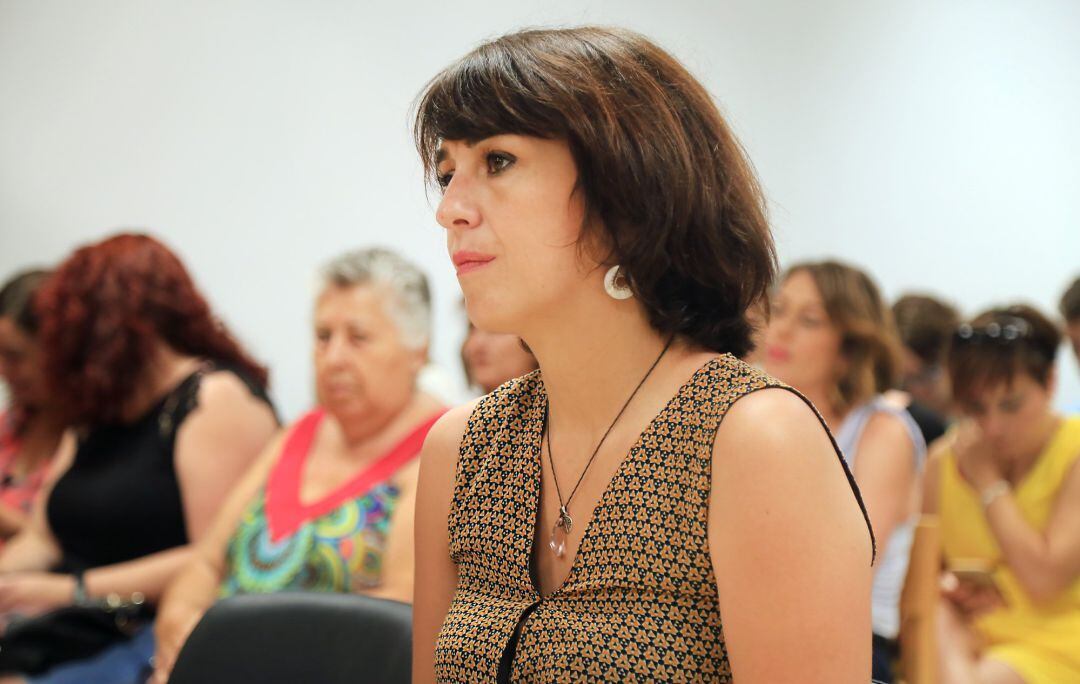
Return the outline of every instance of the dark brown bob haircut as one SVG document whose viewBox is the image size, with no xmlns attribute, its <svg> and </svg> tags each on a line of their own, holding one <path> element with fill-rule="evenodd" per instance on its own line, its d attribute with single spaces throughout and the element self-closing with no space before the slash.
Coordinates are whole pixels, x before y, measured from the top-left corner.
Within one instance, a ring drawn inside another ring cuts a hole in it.
<svg viewBox="0 0 1080 684">
<path fill-rule="evenodd" d="M 443 140 L 478 141 L 501 133 L 565 140 L 575 161 L 587 216 L 579 244 L 602 244 L 607 265 L 619 265 L 655 329 L 664 334 L 679 334 L 706 348 L 741 356 L 753 348 L 746 310 L 766 296 L 776 274 L 775 248 L 766 218 L 765 201 L 749 161 L 707 91 L 675 58 L 641 35 L 620 28 L 580 27 L 563 29 L 520 31 L 486 42 L 437 75 L 426 87 L 418 101 L 413 135 L 430 183 L 437 184 L 437 153 Z"/>
<path fill-rule="evenodd" d="M 1019 374 L 1026 374 L 1042 386 L 1048 386 L 1063 333 L 1047 317 L 1033 307 L 1021 303 L 1009 306 L 993 308 L 983 312 L 966 324 L 962 324 L 953 338 L 949 354 L 948 367 L 954 395 L 962 403 L 972 403 L 983 390 L 1003 385 L 1009 386 Z"/>
<path fill-rule="evenodd" d="M 840 335 L 840 353 L 845 362 L 844 371 L 837 379 L 838 397 L 834 408 L 842 412 L 863 403 L 895 386 L 901 363 L 900 342 L 891 313 L 873 279 L 859 268 L 838 261 L 801 262 L 792 266 L 785 272 L 784 281 L 799 272 L 806 272 L 813 280 L 820 294 L 830 322 Z"/>
</svg>

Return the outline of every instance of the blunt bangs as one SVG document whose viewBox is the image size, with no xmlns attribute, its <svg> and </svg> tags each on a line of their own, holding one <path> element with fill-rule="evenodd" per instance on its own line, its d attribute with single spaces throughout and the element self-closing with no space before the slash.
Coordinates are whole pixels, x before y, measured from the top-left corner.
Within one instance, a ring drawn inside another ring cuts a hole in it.
<svg viewBox="0 0 1080 684">
<path fill-rule="evenodd" d="M 512 134 L 551 139 L 567 136 L 565 115 L 554 105 L 554 98 L 544 96 L 552 89 L 537 71 L 501 43 L 488 43 L 476 49 L 435 77 L 426 87 L 418 103 L 414 129 L 414 140 L 424 165 L 425 176 L 430 183 L 435 180 L 438 148 L 443 140 L 462 140 L 472 143 L 495 135 Z"/>
</svg>

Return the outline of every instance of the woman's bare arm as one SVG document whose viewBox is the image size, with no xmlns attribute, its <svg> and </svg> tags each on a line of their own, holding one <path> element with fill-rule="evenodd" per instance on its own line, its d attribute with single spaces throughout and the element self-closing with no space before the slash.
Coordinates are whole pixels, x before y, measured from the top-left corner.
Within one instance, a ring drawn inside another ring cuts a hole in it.
<svg viewBox="0 0 1080 684">
<path fill-rule="evenodd" d="M 28 522 L 21 531 L 8 541 L 0 554 L 0 573 L 34 571 L 47 571 L 59 563 L 61 559 L 61 551 L 48 525 L 46 509 L 48 499 L 56 483 L 71 466 L 74 459 L 77 443 L 74 433 L 68 430 L 62 438 L 48 474 L 36 500 Z"/>
<path fill-rule="evenodd" d="M 918 474 L 915 457 L 915 447 L 901 419 L 888 413 L 877 413 L 869 420 L 857 445 L 857 456 L 854 461 L 853 474 L 859 487 L 880 548 L 885 549 L 895 528 L 912 517 L 914 500 L 913 494 Z"/>
<path fill-rule="evenodd" d="M 198 406 L 179 428 L 176 438 L 175 466 L 183 500 L 184 513 L 188 536 L 193 542 L 200 539 L 237 483 L 264 451 L 268 443 L 279 429 L 272 410 L 265 402 L 254 396 L 239 378 L 228 372 L 216 372 L 205 376 L 200 383 Z"/>
<path fill-rule="evenodd" d="M 98 568 L 86 573 L 84 577 L 87 593 L 91 596 L 102 596 L 112 593 L 126 595 L 140 591 L 153 603 L 160 598 L 166 586 L 193 557 L 192 544 L 199 542 L 234 486 L 266 446 L 276 430 L 276 421 L 269 407 L 254 396 L 237 377 L 229 373 L 219 372 L 204 377 L 199 387 L 198 406 L 178 429 L 174 453 L 174 461 L 182 499 L 187 530 L 191 544 L 157 553 L 127 562 Z"/>
<path fill-rule="evenodd" d="M 192 550 L 188 561 L 167 586 L 160 604 L 155 624 L 156 650 L 155 664 L 160 681 L 165 681 L 177 654 L 191 630 L 216 598 L 223 578 L 227 545 L 248 505 L 266 481 L 270 472 L 277 461 L 286 432 L 270 441 L 263 453 L 236 486 L 199 542 Z"/>
<path fill-rule="evenodd" d="M 1050 601 L 1057 597 L 1080 577 L 1080 458 L 1069 469 L 1059 488 L 1046 527 L 1041 530 L 1029 524 L 1012 493 L 1001 496 L 986 508 L 985 514 L 990 527 L 1002 550 L 1005 560 L 1029 595 L 1036 601 Z"/>
<path fill-rule="evenodd" d="M 434 682 L 434 653 L 437 636 L 451 603 L 458 581 L 457 569 L 449 554 L 448 518 L 451 506 L 460 444 L 475 402 L 450 410 L 433 426 L 423 447 L 417 493 L 415 528 L 415 582 L 413 624 L 413 683 L 420 684 Z"/>
<path fill-rule="evenodd" d="M 382 577 L 379 586 L 363 592 L 367 595 L 412 603 L 414 591 L 415 567 L 415 521 L 419 462 L 408 465 L 398 474 L 397 483 L 400 493 L 392 515 L 383 558 Z"/>
<path fill-rule="evenodd" d="M 864 684 L 870 679 L 872 551 L 869 531 L 832 446 L 819 421 L 801 399 L 783 389 L 764 389 L 739 400 L 729 411 L 717 434 L 713 458 L 713 475 L 708 534 L 730 661 L 735 681 L 745 684 L 783 682 Z"/>
</svg>

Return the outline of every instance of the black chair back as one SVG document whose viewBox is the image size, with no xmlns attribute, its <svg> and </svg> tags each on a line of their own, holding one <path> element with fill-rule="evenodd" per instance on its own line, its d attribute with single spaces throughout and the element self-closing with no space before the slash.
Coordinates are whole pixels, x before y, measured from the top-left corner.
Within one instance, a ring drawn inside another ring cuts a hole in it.
<svg viewBox="0 0 1080 684">
<path fill-rule="evenodd" d="M 240 596 L 220 601 L 211 608 L 193 631 L 178 657 L 169 684 L 205 684 L 249 682 L 263 684 L 407 684 L 411 679 L 411 605 L 356 595 L 309 593 L 280 593 Z"/>
</svg>

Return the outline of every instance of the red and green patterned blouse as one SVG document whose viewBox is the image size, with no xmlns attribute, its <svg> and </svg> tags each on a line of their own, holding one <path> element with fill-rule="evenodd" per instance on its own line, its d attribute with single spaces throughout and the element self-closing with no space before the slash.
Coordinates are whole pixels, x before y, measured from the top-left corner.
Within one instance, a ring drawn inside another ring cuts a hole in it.
<svg viewBox="0 0 1080 684">
<path fill-rule="evenodd" d="M 301 475 L 324 412 L 316 409 L 300 419 L 290 432 L 265 487 L 260 490 L 246 509 L 227 547 L 225 578 L 220 588 L 220 596 L 285 591 L 355 592 L 379 586 L 382 575 L 382 560 L 387 537 L 400 492 L 392 481 L 394 473 L 417 456 L 427 433 L 439 415 L 424 422 L 383 457 L 315 503 L 303 503 L 299 496 Z"/>
</svg>

